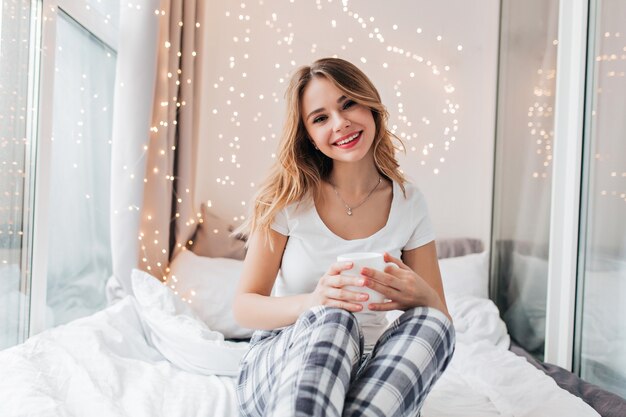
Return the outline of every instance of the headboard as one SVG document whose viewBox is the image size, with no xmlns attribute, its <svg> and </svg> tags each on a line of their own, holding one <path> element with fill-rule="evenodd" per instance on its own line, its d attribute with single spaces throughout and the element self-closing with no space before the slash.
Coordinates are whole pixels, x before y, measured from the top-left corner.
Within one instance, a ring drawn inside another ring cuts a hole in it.
<svg viewBox="0 0 626 417">
<path fill-rule="evenodd" d="M 439 259 L 462 256 L 474 253 L 480 253 L 485 249 L 482 240 L 474 238 L 448 238 L 446 239 L 436 240 L 436 245 L 438 257 Z"/>
</svg>

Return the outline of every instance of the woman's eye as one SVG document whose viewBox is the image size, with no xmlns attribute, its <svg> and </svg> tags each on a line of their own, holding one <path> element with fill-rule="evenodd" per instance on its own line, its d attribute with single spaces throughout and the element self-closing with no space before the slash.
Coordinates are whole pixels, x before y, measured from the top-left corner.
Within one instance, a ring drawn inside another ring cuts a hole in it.
<svg viewBox="0 0 626 417">
<path fill-rule="evenodd" d="M 326 120 L 326 116 L 319 116 L 315 118 L 314 117 L 313 123 L 318 123 L 323 121 Z"/>
<path fill-rule="evenodd" d="M 351 107 L 356 104 L 355 102 L 351 100 L 347 100 L 344 104 L 343 108 L 346 109 L 350 107 Z"/>
</svg>

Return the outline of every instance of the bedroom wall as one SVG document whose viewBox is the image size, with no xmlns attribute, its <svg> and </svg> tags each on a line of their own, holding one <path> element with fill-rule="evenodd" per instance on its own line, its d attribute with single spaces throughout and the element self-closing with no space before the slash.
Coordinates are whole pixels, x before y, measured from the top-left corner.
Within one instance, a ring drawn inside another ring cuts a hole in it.
<svg viewBox="0 0 626 417">
<path fill-rule="evenodd" d="M 368 2 L 353 3 L 325 0 L 303 2 L 294 0 L 272 1 L 207 1 L 203 35 L 203 46 L 198 58 L 202 67 L 201 106 L 195 204 L 208 201 L 217 215 L 238 223 L 246 216 L 253 193 L 273 162 L 285 112 L 283 96 L 290 74 L 299 66 L 321 57 L 336 55 L 352 61 L 368 74 L 379 90 L 390 113 L 390 125 L 405 142 L 408 153 L 398 155 L 402 168 L 426 195 L 438 238 L 463 236 L 478 237 L 488 244 L 490 235 L 498 30 L 498 0 L 474 1 L 450 0 L 435 2 L 420 1 Z"/>
</svg>

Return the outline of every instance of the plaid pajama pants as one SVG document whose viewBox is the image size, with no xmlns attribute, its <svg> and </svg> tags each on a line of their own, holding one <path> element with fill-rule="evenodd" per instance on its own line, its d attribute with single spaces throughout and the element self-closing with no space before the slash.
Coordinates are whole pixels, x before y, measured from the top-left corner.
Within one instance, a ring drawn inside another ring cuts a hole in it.
<svg viewBox="0 0 626 417">
<path fill-rule="evenodd" d="M 419 307 L 407 311 L 386 329 L 369 355 L 363 355 L 363 337 L 355 316 L 346 310 L 319 306 L 304 312 L 292 326 L 279 330 L 255 332 L 251 341 L 251 347 L 242 360 L 238 379 L 237 394 L 241 416 L 276 416 L 280 417 L 303 416 L 417 416 L 427 395 L 450 361 L 454 348 L 455 333 L 451 323 L 443 313 L 433 308 Z"/>
</svg>

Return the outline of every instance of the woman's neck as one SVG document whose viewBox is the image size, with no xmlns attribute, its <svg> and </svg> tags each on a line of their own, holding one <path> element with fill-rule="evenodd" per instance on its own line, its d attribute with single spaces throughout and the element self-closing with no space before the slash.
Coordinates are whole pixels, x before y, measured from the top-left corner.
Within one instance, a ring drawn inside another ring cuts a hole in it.
<svg viewBox="0 0 626 417">
<path fill-rule="evenodd" d="M 354 195 L 356 196 L 369 193 L 374 186 L 378 183 L 381 176 L 373 163 L 338 163 L 335 161 L 333 168 L 327 181 L 343 193 L 347 195 Z"/>
</svg>

